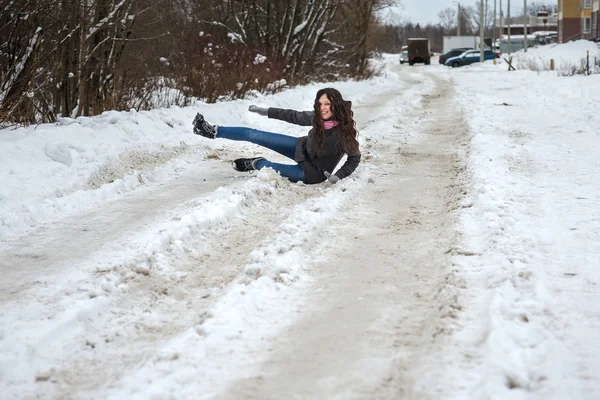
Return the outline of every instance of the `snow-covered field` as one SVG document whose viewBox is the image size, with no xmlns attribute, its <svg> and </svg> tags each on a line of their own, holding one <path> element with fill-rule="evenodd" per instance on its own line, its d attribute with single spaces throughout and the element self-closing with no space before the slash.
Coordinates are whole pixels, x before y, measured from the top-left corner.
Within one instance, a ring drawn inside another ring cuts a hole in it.
<svg viewBox="0 0 600 400">
<path fill-rule="evenodd" d="M 513 61 L 512 64 L 518 69 L 524 69 L 546 71 L 550 70 L 551 64 L 551 60 L 554 60 L 555 73 L 571 75 L 573 67 L 578 70 L 583 66 L 587 66 L 587 59 L 589 55 L 590 70 L 597 73 L 597 68 L 593 67 L 596 61 L 600 62 L 600 48 L 598 44 L 590 41 L 580 40 L 561 44 L 551 44 L 529 48 L 527 52 L 521 51 L 512 54 Z M 499 61 L 501 64 L 508 55 L 504 54 Z"/>
<path fill-rule="evenodd" d="M 384 56 L 385 74 L 369 81 L 333 83 L 354 105 L 364 160 L 355 174 L 335 186 L 290 184 L 268 169 L 252 175 L 234 172 L 228 162 L 237 156 L 266 154 L 256 146 L 193 136 L 190 123 L 198 111 L 214 124 L 248 126 L 299 136 L 307 130 L 246 112 L 248 104 L 310 110 L 318 84 L 255 99 L 142 112 L 108 112 L 98 116 L 0 132 L 0 368 L 1 398 L 226 398 L 227 388 L 246 379 L 265 386 L 265 366 L 277 351 L 274 338 L 289 338 L 299 320 L 311 321 L 315 296 L 324 291 L 322 264 L 333 268 L 343 246 L 344 263 L 353 257 L 353 240 L 372 229 L 385 212 L 408 220 L 406 227 L 390 225 L 389 241 L 408 231 L 430 212 L 427 201 L 434 193 L 401 192 L 413 188 L 404 175 L 409 171 L 423 181 L 432 175 L 413 160 L 432 158 L 430 132 L 456 134 L 451 165 L 459 171 L 456 179 L 440 187 L 458 186 L 446 200 L 454 247 L 441 250 L 450 263 L 438 267 L 457 279 L 451 307 L 452 329 L 421 340 L 421 355 L 402 365 L 409 343 L 392 337 L 387 353 L 394 363 L 373 364 L 373 355 L 357 353 L 370 362 L 356 361 L 365 382 L 390 381 L 388 369 L 424 371 L 418 379 L 389 384 L 410 398 L 553 399 L 600 399 L 600 193 L 600 115 L 596 99 L 600 89 L 600 76 L 557 77 L 556 72 L 506 71 L 506 65 L 476 65 L 455 69 L 439 66 L 398 66 L 397 55 Z M 394 211 L 366 201 L 364 213 L 351 208 L 383 188 L 403 198 L 423 196 L 423 205 Z M 363 328 L 378 339 L 387 324 L 409 322 L 414 303 L 387 304 L 376 324 Z M 357 261 L 370 254 L 370 271 L 392 261 L 377 252 L 402 244 L 364 242 L 355 248 Z M 407 287 L 419 286 L 413 273 L 370 278 L 386 294 L 399 281 Z M 352 392 L 352 385 L 338 391 L 316 384 L 323 398 L 377 398 L 376 392 Z M 364 310 L 377 314 L 364 292 L 338 294 L 364 301 L 354 305 L 356 322 L 365 321 Z M 315 319 L 313 332 L 354 330 L 335 324 L 335 311 L 328 320 Z M 546 47 L 544 56 L 568 59 L 573 44 Z M 334 345 L 321 342 L 323 360 L 331 360 Z M 394 251 L 416 253 L 424 249 L 410 243 Z M 236 398 L 262 398 L 243 389 Z M 336 265 L 336 281 L 345 281 L 344 270 Z M 437 363 L 430 343 L 448 363 Z M 289 398 L 305 398 L 289 389 Z M 437 304 L 420 293 L 421 302 Z M 405 320 L 388 321 L 403 312 Z M 446 126 L 449 117 L 459 125 Z"/>
<path fill-rule="evenodd" d="M 463 340 L 477 346 L 483 358 L 477 373 L 480 386 L 478 398 L 571 398 L 592 399 L 600 397 L 600 344 L 597 339 L 600 328 L 600 217 L 600 116 L 597 99 L 600 88 L 600 76 L 557 77 L 555 72 L 506 71 L 505 65 L 485 65 L 458 71 L 454 75 L 458 101 L 462 104 L 471 134 L 470 153 L 467 169 L 471 184 L 464 202 L 460 230 L 464 236 L 465 257 L 455 257 L 455 262 L 479 293 L 469 296 L 473 322 L 459 337 L 463 346 Z M 542 50 L 549 56 L 559 59 L 573 58 L 572 51 L 577 44 L 569 43 Z M 540 51 L 530 53 L 536 58 Z"/>
</svg>

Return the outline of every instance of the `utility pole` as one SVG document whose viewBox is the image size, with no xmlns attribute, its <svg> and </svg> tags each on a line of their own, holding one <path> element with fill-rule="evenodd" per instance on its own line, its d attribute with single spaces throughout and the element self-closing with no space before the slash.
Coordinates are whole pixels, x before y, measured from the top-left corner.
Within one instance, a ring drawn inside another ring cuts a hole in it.
<svg viewBox="0 0 600 400">
<path fill-rule="evenodd" d="M 494 0 L 493 22 L 492 41 L 492 48 L 495 53 L 496 51 L 495 47 L 496 37 L 496 0 Z"/>
<path fill-rule="evenodd" d="M 487 17 L 489 10 L 489 5 L 488 0 L 485 0 L 484 11 L 484 15 L 483 19 L 484 23 L 484 37 L 485 39 L 485 35 L 488 34 L 487 29 L 488 29 L 487 22 Z M 485 48 L 485 44 L 484 42 L 484 46 Z"/>
<path fill-rule="evenodd" d="M 523 42 L 524 52 L 527 52 L 528 42 L 528 23 L 527 4 L 527 0 L 524 0 L 524 40 Z"/>
<path fill-rule="evenodd" d="M 500 52 L 503 52 L 502 47 L 502 36 L 504 32 L 504 17 L 502 4 L 502 0 L 500 0 L 499 9 L 500 7 L 500 30 L 499 34 L 500 38 Z"/>
<path fill-rule="evenodd" d="M 480 0 L 480 53 L 480 62 L 484 62 L 484 0 Z"/>
<path fill-rule="evenodd" d="M 458 13 L 457 30 L 457 36 L 461 36 L 461 7 L 459 2 L 458 5 Z"/>
<path fill-rule="evenodd" d="M 510 59 L 511 49 L 511 25 L 510 6 L 510 0 L 508 0 L 507 16 L 508 20 L 508 32 L 507 30 L 508 36 L 508 55 Z"/>
<path fill-rule="evenodd" d="M 488 0 L 485 0 L 484 17 L 483 16 L 484 26 L 484 35 L 487 34 L 487 28 L 488 30 L 487 21 L 487 16 L 489 12 L 489 5 Z"/>
</svg>

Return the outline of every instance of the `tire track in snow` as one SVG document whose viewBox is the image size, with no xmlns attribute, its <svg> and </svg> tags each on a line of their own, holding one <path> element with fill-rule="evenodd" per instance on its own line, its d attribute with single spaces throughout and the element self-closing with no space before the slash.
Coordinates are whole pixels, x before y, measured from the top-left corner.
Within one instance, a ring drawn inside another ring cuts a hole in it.
<svg viewBox="0 0 600 400">
<path fill-rule="evenodd" d="M 111 354 L 124 367 L 130 367 L 148 355 L 148 349 L 155 349 L 156 343 L 180 332 L 183 327 L 195 324 L 202 311 L 239 272 L 240 263 L 257 245 L 261 237 L 261 230 L 273 229 L 277 225 L 282 213 L 315 192 L 284 182 L 273 174 L 264 174 L 262 179 L 252 179 L 240 187 L 218 189 L 178 210 L 168 210 L 181 194 L 174 190 L 168 196 L 166 211 L 146 202 L 149 230 L 141 235 L 139 230 L 146 224 L 134 224 L 126 218 L 121 221 L 132 231 L 105 242 L 114 231 L 101 226 L 96 229 L 97 241 L 87 246 L 76 238 L 81 230 L 68 223 L 58 233 L 46 230 L 51 240 L 64 241 L 67 234 L 82 247 L 76 254 L 48 255 L 36 258 L 39 262 L 20 278 L 49 274 L 51 278 L 41 288 L 39 281 L 29 282 L 29 289 L 18 291 L 16 301 L 5 301 L 2 318 L 13 323 L 4 333 L 7 338 L 22 332 L 36 332 L 25 344 L 13 349 L 0 349 L 10 357 L 0 370 L 4 370 L 13 361 L 22 367 L 6 373 L 9 381 L 17 386 L 35 378 L 42 383 L 55 381 L 48 389 L 53 389 L 75 381 L 83 383 L 112 376 L 119 367 L 107 368 L 101 359 L 110 363 Z M 157 210 L 162 218 L 181 219 L 176 227 L 166 231 L 155 221 Z M 190 316 L 171 322 L 172 314 L 167 311 L 161 314 L 154 311 L 161 307 L 182 307 L 181 316 Z M 115 204 L 133 212 L 141 198 L 134 195 L 129 205 Z M 40 308 L 46 321 L 18 317 L 18 314 L 35 316 Z M 93 251 L 101 258 L 108 253 L 111 246 L 115 249 L 113 260 L 97 259 Z M 76 227 L 88 226 L 95 221 L 93 214 L 92 221 L 84 218 Z M 291 190 L 276 192 L 281 184 L 289 186 Z M 226 215 L 212 215 L 215 207 Z M 66 285 L 59 283 L 63 278 L 72 280 Z M 191 181 L 187 181 L 177 187 L 186 188 Z M 219 252 L 228 256 L 214 257 Z M 114 210 L 107 209 L 109 217 Z M 256 239 L 247 239 L 251 233 Z M 133 218 L 142 216 L 134 212 Z M 78 274 L 75 268 L 84 270 Z"/>
<path fill-rule="evenodd" d="M 372 176 L 374 181 L 333 226 L 332 238 L 319 247 L 326 259 L 310 266 L 316 281 L 304 302 L 303 317 L 270 342 L 269 357 L 257 368 L 248 367 L 249 372 L 224 390 L 217 399 L 337 398 L 350 399 L 388 399 L 399 398 L 442 399 L 454 382 L 446 377 L 452 369 L 454 351 L 444 342 L 457 325 L 461 304 L 459 289 L 465 283 L 451 264 L 450 256 L 457 240 L 453 231 L 456 221 L 455 210 L 462 196 L 461 175 L 463 161 L 457 144 L 464 140 L 461 116 L 453 112 L 449 93 L 450 85 L 434 76 L 438 87 L 423 98 L 423 108 L 413 110 L 414 121 L 400 124 L 392 130 L 384 119 L 373 127 L 379 133 L 373 137 L 375 158 Z M 427 80 L 429 75 L 424 72 L 422 79 Z"/>
<path fill-rule="evenodd" d="M 326 234 L 320 226 L 328 226 L 328 221 L 340 213 L 350 200 L 357 197 L 369 180 L 370 168 L 366 169 L 319 196 L 312 196 L 296 206 L 268 238 L 249 255 L 248 263 L 242 268 L 246 275 L 242 275 L 202 316 L 196 327 L 188 330 L 161 348 L 153 360 L 124 378 L 123 382 L 111 393 L 118 397 L 143 398 L 155 390 L 186 396 L 208 398 L 218 393 L 226 382 L 232 378 L 232 371 L 247 371 L 248 365 L 268 354 L 265 347 L 274 333 L 289 324 L 303 303 L 297 292 L 309 278 L 303 270 L 315 262 L 314 254 Z M 379 106 L 366 107 L 371 113 L 370 123 L 387 114 L 387 107 L 382 107 L 385 102 L 400 102 L 397 93 L 389 92 L 375 100 Z M 264 298 L 272 290 L 278 293 L 271 301 L 276 304 L 275 310 Z M 368 143 L 363 154 L 370 155 L 373 147 Z M 411 104 L 418 104 L 421 96 L 407 102 Z M 186 348 L 194 348 L 194 353 L 185 354 Z M 223 332 L 231 332 L 231 336 L 218 336 Z M 408 90 L 406 95 L 415 94 Z"/>
<path fill-rule="evenodd" d="M 150 241 L 160 238 L 156 248 L 162 259 L 152 261 L 152 243 L 147 247 L 139 245 L 137 255 L 131 256 L 131 243 L 140 229 L 150 226 L 150 231 L 165 214 L 186 221 L 189 208 L 165 212 L 185 198 L 192 199 L 199 195 L 184 187 L 195 180 L 192 176 L 180 181 L 181 192 L 174 191 L 169 184 L 160 189 L 171 200 L 149 204 L 147 193 L 133 193 L 125 204 L 115 202 L 115 207 L 75 218 L 53 227 L 44 226 L 31 241 L 29 257 L 38 268 L 8 282 L 22 281 L 22 287 L 5 299 L 18 311 L 27 311 L 27 303 L 42 293 L 30 306 L 43 308 L 42 314 L 46 321 L 37 323 L 16 318 L 13 314 L 2 314 L 3 319 L 19 321 L 11 327 L 12 331 L 36 332 L 35 337 L 26 339 L 20 353 L 12 353 L 22 361 L 9 377 L 10 387 L 20 393 L 43 393 L 68 398 L 103 389 L 114 384 L 125 371 L 179 357 L 173 353 L 153 358 L 157 346 L 179 335 L 203 324 L 207 319 L 207 309 L 217 299 L 232 293 L 227 286 L 239 275 L 241 265 L 252 269 L 252 253 L 259 248 L 265 232 L 277 229 L 297 204 L 307 206 L 314 201 L 322 201 L 323 188 L 292 185 L 272 176 L 265 178 L 269 189 L 235 211 L 225 224 L 208 225 L 205 231 L 192 229 L 183 236 L 151 234 L 146 237 Z M 90 277 L 91 253 L 106 254 L 106 246 L 127 242 L 123 248 L 115 247 L 115 259 L 95 267 L 96 274 Z M 115 235 L 120 229 L 111 230 L 108 217 L 114 214 L 123 219 L 116 224 L 126 230 L 125 234 Z M 59 280 L 81 267 L 82 274 L 68 277 L 73 280 L 62 287 Z M 256 181 L 240 182 L 242 197 L 248 187 Z M 33 282 L 28 278 L 48 274 L 41 282 Z M 56 253 L 56 243 L 71 243 Z M 208 202 L 196 205 L 199 210 L 211 208 Z M 225 176 L 217 172 L 213 184 Z M 2 338 L 10 337 L 11 331 L 3 331 Z M 278 198 L 270 189 L 281 190 Z M 5 364 L 1 372 L 6 376 L 8 371 Z M 212 196 L 209 184 L 205 195 Z M 38 380 L 34 387 L 30 383 L 32 379 Z M 3 269 L 8 272 L 11 266 L 5 265 Z M 71 270 L 61 275 L 62 268 Z M 150 261 L 143 266 L 145 257 Z"/>
</svg>

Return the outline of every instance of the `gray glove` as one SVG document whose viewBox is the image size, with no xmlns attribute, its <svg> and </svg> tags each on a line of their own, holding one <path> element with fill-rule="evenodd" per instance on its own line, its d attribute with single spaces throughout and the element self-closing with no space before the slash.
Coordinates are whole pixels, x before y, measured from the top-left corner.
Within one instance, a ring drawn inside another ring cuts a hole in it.
<svg viewBox="0 0 600 400">
<path fill-rule="evenodd" d="M 268 114 L 268 108 L 259 107 L 255 105 L 250 105 L 248 109 L 250 112 L 254 112 L 260 114 L 258 115 L 267 116 Z"/>
<path fill-rule="evenodd" d="M 333 175 L 326 171 L 324 173 L 328 181 L 332 184 L 333 184 L 337 183 L 340 179 L 337 175 Z"/>
</svg>

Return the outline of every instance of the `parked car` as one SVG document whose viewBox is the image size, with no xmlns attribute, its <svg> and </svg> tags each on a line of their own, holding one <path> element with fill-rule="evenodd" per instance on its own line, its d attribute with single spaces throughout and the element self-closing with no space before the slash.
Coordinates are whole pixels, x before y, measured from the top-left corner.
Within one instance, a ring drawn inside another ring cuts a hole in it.
<svg viewBox="0 0 600 400">
<path fill-rule="evenodd" d="M 400 56 L 400 64 L 405 64 L 403 63 L 408 62 L 408 51 L 403 51 Z"/>
<path fill-rule="evenodd" d="M 480 62 L 480 50 L 470 50 L 465 52 L 458 56 L 447 59 L 445 63 L 446 66 L 450 66 L 454 68 L 461 66 L 468 65 L 473 63 Z M 484 60 L 492 60 L 500 57 L 500 54 L 495 52 L 491 50 L 484 50 Z"/>
<path fill-rule="evenodd" d="M 456 49 L 452 49 L 446 53 L 439 56 L 439 64 L 440 64 L 444 65 L 447 59 L 458 56 L 465 52 L 465 51 L 472 50 L 472 48 L 454 48 Z"/>
</svg>

